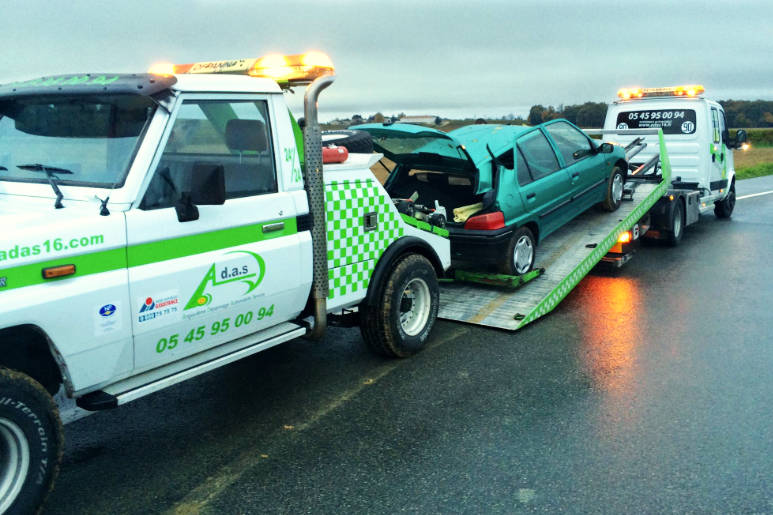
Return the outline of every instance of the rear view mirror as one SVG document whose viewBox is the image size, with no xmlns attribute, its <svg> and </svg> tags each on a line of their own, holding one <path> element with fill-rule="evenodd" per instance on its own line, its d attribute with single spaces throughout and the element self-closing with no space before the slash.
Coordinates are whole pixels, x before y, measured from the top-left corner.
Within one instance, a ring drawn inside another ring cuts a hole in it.
<svg viewBox="0 0 773 515">
<path fill-rule="evenodd" d="M 194 205 L 222 205 L 225 201 L 225 191 L 224 168 L 222 165 L 216 165 L 204 163 L 195 163 L 192 168 L 191 185 L 191 198 Z"/>
<path fill-rule="evenodd" d="M 612 153 L 614 149 L 614 146 L 610 143 L 606 142 L 601 144 L 598 148 L 598 152 L 601 153 Z"/>
<path fill-rule="evenodd" d="M 178 221 L 183 222 L 196 220 L 200 217 L 196 205 L 222 205 L 225 201 L 225 190 L 224 169 L 222 165 L 203 163 L 194 163 L 189 180 L 189 190 L 182 192 L 179 200 L 175 205 Z"/>
<path fill-rule="evenodd" d="M 572 156 L 574 160 L 578 160 L 583 158 L 591 154 L 592 153 L 590 149 L 579 149 L 572 154 Z"/>
<path fill-rule="evenodd" d="M 743 144 L 747 142 L 747 132 L 743 129 L 737 130 L 735 139 L 731 143 L 730 148 L 740 148 Z"/>
</svg>

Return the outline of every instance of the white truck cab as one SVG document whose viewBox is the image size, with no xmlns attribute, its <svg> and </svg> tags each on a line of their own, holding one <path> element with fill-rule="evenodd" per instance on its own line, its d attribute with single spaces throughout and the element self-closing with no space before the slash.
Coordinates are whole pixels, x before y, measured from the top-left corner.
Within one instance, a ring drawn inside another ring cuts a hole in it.
<svg viewBox="0 0 773 515">
<path fill-rule="evenodd" d="M 423 347 L 437 315 L 439 298 L 437 278 L 451 265 L 447 231 L 402 216 L 370 170 L 380 154 L 352 154 L 342 163 L 324 165 L 316 108 L 318 94 L 333 81 L 332 65 L 307 55 L 175 65 L 151 74 L 65 75 L 0 86 L 0 352 L 0 512 L 33 512 L 52 486 L 62 451 L 62 424 L 52 395 L 58 392 L 89 411 L 114 407 L 299 336 L 322 336 L 328 317 L 345 312 L 361 326 L 364 341 L 374 350 L 390 356 L 408 356 Z M 284 102 L 283 87 L 308 84 L 303 135 Z"/>
<path fill-rule="evenodd" d="M 684 227 L 698 221 L 701 212 L 713 208 L 717 217 L 726 218 L 731 216 L 735 202 L 735 173 L 732 149 L 739 148 L 746 140 L 746 132 L 740 129 L 734 138 L 730 137 L 723 108 L 720 104 L 703 96 L 704 88 L 700 84 L 659 88 L 623 88 L 618 93 L 618 98 L 608 108 L 604 124 L 606 137 L 622 145 L 628 145 L 638 137 L 634 134 L 614 135 L 615 130 L 656 129 L 662 130 L 672 171 L 670 188 L 662 200 L 650 211 L 648 219 L 640 225 L 645 229 L 650 228 L 649 237 L 662 237 L 674 245 L 680 241 Z M 634 176 L 642 165 L 657 157 L 661 150 L 654 141 L 629 161 L 629 175 Z"/>
</svg>

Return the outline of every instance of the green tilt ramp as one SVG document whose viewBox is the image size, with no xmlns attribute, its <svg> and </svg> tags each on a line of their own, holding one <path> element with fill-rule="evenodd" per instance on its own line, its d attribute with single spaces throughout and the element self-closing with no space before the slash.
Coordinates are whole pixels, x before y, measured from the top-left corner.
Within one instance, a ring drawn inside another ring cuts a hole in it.
<svg viewBox="0 0 773 515">
<path fill-rule="evenodd" d="M 441 284 L 439 317 L 444 319 L 515 331 L 552 311 L 603 257 L 616 242 L 620 234 L 629 229 L 665 194 L 670 183 L 671 168 L 662 134 L 658 128 L 662 182 L 642 182 L 635 188 L 632 200 L 624 200 L 617 211 L 601 213 L 591 209 L 551 235 L 537 249 L 535 268 L 545 268 L 545 273 L 516 290 L 506 290 L 501 288 L 455 282 Z M 625 131 L 640 134 L 656 134 L 651 131 Z"/>
</svg>

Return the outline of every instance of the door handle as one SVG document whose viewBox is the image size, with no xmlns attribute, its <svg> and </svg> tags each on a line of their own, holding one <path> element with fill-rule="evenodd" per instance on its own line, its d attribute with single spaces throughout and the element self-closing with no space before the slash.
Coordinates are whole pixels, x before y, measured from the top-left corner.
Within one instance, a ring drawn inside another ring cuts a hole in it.
<svg viewBox="0 0 773 515">
<path fill-rule="evenodd" d="M 572 173 L 571 177 L 574 178 L 580 177 L 579 176 L 579 172 L 575 172 L 573 173 Z"/>
<path fill-rule="evenodd" d="M 533 193 L 528 193 L 526 196 L 527 199 L 529 200 L 533 199 L 536 195 L 536 194 L 532 192 Z"/>
<path fill-rule="evenodd" d="M 275 223 L 267 224 L 262 226 L 262 231 L 264 234 L 267 233 L 279 231 L 284 229 L 285 225 L 284 226 L 284 222 L 277 222 Z"/>
</svg>

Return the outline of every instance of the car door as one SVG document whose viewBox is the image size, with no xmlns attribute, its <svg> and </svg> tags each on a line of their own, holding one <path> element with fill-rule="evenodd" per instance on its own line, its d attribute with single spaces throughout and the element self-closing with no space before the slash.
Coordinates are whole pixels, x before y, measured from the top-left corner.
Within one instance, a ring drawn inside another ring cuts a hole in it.
<svg viewBox="0 0 773 515">
<path fill-rule="evenodd" d="M 565 121 L 557 121 L 546 125 L 545 129 L 558 153 L 562 165 L 570 177 L 571 183 L 571 201 L 567 206 L 572 217 L 577 216 L 602 199 L 604 195 L 610 167 L 605 165 L 605 157 L 595 152 L 589 137 L 576 127 Z"/>
<path fill-rule="evenodd" d="M 285 192 L 277 171 L 283 165 L 277 158 L 279 143 L 271 129 L 271 102 L 264 96 L 187 95 L 179 100 L 155 157 L 138 206 L 126 213 L 130 293 L 132 302 L 135 370 L 140 371 L 174 361 L 269 327 L 296 316 L 304 306 L 311 281 L 310 238 L 297 232 L 296 217 L 305 204 L 305 191 Z M 182 221 L 177 208 L 187 196 L 195 174 L 221 172 L 225 178 L 225 202 L 221 205 L 197 205 L 198 218 Z"/>
<path fill-rule="evenodd" d="M 526 209 L 537 216 L 540 229 L 540 239 L 552 232 L 572 218 L 567 216 L 567 207 L 570 202 L 571 188 L 571 181 L 567 171 L 561 168 L 556 154 L 544 133 L 539 128 L 519 137 L 516 142 L 516 147 L 525 162 L 527 174 L 523 174 L 523 170 L 519 171 L 520 194 L 524 205 Z"/>
</svg>

